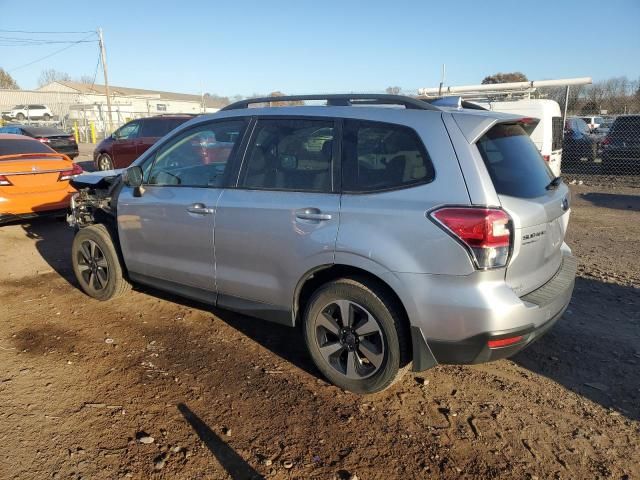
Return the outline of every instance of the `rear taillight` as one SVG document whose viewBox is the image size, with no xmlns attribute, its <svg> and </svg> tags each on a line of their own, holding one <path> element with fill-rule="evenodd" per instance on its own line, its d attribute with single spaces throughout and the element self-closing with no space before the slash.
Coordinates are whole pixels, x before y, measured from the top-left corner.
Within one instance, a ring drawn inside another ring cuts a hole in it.
<svg viewBox="0 0 640 480">
<path fill-rule="evenodd" d="M 550 160 L 550 155 L 543 155 L 543 160 L 548 163 Z"/>
<path fill-rule="evenodd" d="M 441 227 L 450 234 L 466 248 L 478 269 L 486 269 L 497 268 L 506 266 L 510 254 L 511 244 L 511 220 L 508 214 L 500 209 L 477 207 L 444 207 L 430 213 L 430 217 Z"/>
<path fill-rule="evenodd" d="M 487 342 L 488 347 L 492 349 L 497 348 L 501 348 L 513 345 L 522 341 L 525 338 L 521 335 L 517 336 L 499 339 L 489 340 Z"/>
<path fill-rule="evenodd" d="M 80 165 L 74 163 L 72 169 L 60 172 L 59 178 L 58 181 L 63 181 L 71 179 L 74 176 L 83 173 L 83 170 Z"/>
<path fill-rule="evenodd" d="M 50 142 L 49 138 L 43 137 L 39 137 L 35 139 L 42 143 L 50 143 Z"/>
<path fill-rule="evenodd" d="M 74 136 L 72 136 L 74 135 L 70 136 L 69 135 L 68 140 L 73 142 L 75 143 L 76 141 Z"/>
<path fill-rule="evenodd" d="M 603 145 L 601 146 L 608 145 L 611 143 L 611 139 L 609 135 L 608 135 L 602 140 L 601 145 Z"/>
<path fill-rule="evenodd" d="M 2 175 L 0 175 L 0 186 L 8 186 L 13 184 L 8 180 L 6 176 Z"/>
</svg>

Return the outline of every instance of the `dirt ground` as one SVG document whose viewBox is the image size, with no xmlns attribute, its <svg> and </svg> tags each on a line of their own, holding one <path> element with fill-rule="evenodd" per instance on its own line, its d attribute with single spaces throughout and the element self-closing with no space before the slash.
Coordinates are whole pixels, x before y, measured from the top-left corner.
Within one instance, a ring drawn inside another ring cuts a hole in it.
<svg viewBox="0 0 640 480">
<path fill-rule="evenodd" d="M 344 392 L 324 382 L 305 354 L 300 332 L 224 311 L 217 311 L 155 291 L 139 289 L 124 298 L 106 303 L 95 302 L 78 290 L 70 268 L 69 254 L 72 232 L 59 220 L 43 220 L 0 227 L 0 479 L 85 478 L 241 479 L 258 478 L 291 479 L 499 478 L 540 479 L 640 478 L 640 189 L 573 187 L 573 214 L 567 241 L 581 261 L 573 300 L 564 318 L 544 338 L 512 359 L 478 366 L 440 366 L 419 375 L 409 374 L 392 389 L 366 398 Z"/>
</svg>

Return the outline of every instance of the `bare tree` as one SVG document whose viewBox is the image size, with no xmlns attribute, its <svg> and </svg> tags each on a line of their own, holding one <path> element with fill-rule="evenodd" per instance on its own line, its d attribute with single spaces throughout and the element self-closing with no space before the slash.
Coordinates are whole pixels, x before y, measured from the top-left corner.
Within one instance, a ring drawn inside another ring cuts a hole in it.
<svg viewBox="0 0 640 480">
<path fill-rule="evenodd" d="M 2 68 L 0 68 L 0 88 L 5 89 L 9 89 L 16 90 L 21 89 L 11 75 Z"/>
<path fill-rule="evenodd" d="M 86 84 L 90 85 L 95 83 L 95 77 L 93 77 L 90 75 L 81 75 L 76 81 L 79 83 Z"/>
<path fill-rule="evenodd" d="M 39 88 L 50 83 L 58 81 L 71 81 L 71 77 L 68 73 L 55 70 L 56 69 L 47 69 L 42 71 L 39 77 L 38 82 Z"/>
<path fill-rule="evenodd" d="M 491 84 L 504 83 L 515 82 L 528 81 L 527 76 L 521 72 L 515 71 L 517 72 L 505 73 L 500 72 L 493 75 L 487 76 L 482 80 L 481 84 Z"/>
<path fill-rule="evenodd" d="M 305 103 L 301 101 L 283 101 L 281 102 L 270 102 L 269 106 L 297 106 L 302 105 Z M 285 96 L 285 94 L 280 91 L 274 91 L 269 94 L 270 97 L 278 97 Z"/>
</svg>

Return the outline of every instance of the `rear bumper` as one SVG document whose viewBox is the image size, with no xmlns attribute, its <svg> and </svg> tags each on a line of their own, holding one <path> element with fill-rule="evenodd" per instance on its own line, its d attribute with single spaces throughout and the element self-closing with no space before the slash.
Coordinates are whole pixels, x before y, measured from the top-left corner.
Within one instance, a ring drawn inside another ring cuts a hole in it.
<svg viewBox="0 0 640 480">
<path fill-rule="evenodd" d="M 421 285 L 416 276 L 411 276 L 412 283 L 403 285 L 411 291 L 412 297 L 400 295 L 410 319 L 414 356 L 414 370 L 419 371 L 439 364 L 469 364 L 486 362 L 510 356 L 521 350 L 548 331 L 560 318 L 569 304 L 574 286 L 577 262 L 565 245 L 561 265 L 556 273 L 547 283 L 525 296 L 518 297 L 504 281 L 504 272 L 480 272 L 467 277 L 438 276 L 434 278 L 419 279 L 428 282 Z M 514 343 L 504 347 L 490 348 L 488 341 L 522 337 Z"/>
<path fill-rule="evenodd" d="M 0 194 L 0 221 L 3 222 L 11 221 L 20 218 L 26 218 L 54 213 L 67 210 L 69 205 L 72 194 L 76 192 L 70 187 L 66 189 L 44 192 L 36 192 L 7 195 Z"/>
<path fill-rule="evenodd" d="M 60 208 L 58 209 L 41 211 L 18 214 L 12 214 L 0 213 L 0 225 L 12 222 L 29 219 L 35 218 L 57 216 L 63 216 L 67 214 L 67 208 Z"/>
</svg>

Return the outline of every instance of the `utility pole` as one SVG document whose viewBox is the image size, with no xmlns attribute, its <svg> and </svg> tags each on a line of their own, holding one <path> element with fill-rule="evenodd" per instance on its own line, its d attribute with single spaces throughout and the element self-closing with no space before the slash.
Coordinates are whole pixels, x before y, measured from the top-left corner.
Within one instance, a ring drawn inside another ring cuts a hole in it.
<svg viewBox="0 0 640 480">
<path fill-rule="evenodd" d="M 112 114 L 111 103 L 108 80 L 108 72 L 106 58 L 106 53 L 104 43 L 102 28 L 98 28 L 99 43 L 101 54 L 101 62 L 103 67 L 105 90 L 107 105 L 108 125 L 109 133 L 112 133 Z"/>
</svg>

